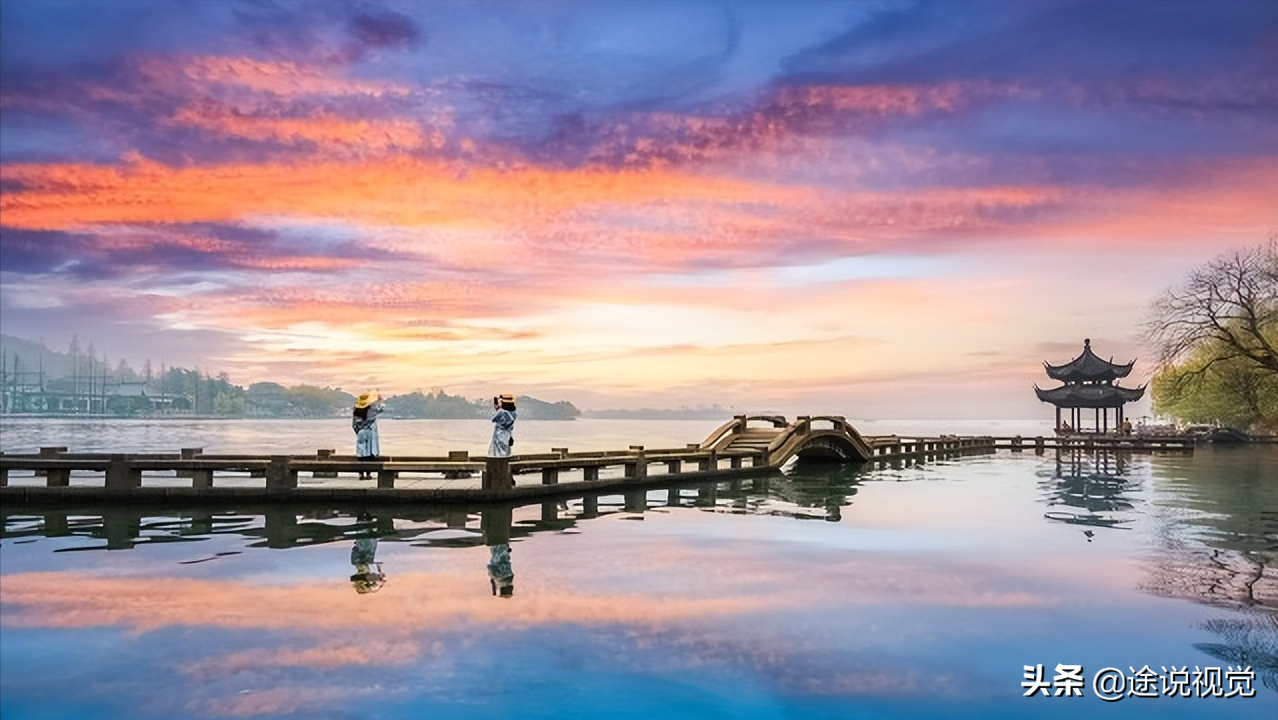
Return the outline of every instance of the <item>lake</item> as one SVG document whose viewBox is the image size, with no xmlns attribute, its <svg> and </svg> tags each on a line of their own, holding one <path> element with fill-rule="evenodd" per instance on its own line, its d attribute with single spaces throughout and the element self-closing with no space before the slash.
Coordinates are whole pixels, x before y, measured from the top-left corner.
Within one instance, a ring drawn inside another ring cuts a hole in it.
<svg viewBox="0 0 1278 720">
<path fill-rule="evenodd" d="M 1179 456 L 997 453 L 904 466 L 795 466 L 768 478 L 516 507 L 321 507 L 5 509 L 0 549 L 0 718 L 727 718 L 1278 717 L 1278 446 L 1255 446 Z M 349 425 L 341 418 L 318 421 L 109 421 L 4 419 L 0 447 L 11 453 L 57 444 L 84 451 L 306 452 L 351 444 Z M 521 451 L 679 446 L 702 439 L 718 421 L 521 422 L 516 431 Z M 485 421 L 386 421 L 382 430 L 384 451 L 413 454 L 486 447 Z M 863 432 L 1037 434 L 1040 423 L 895 423 L 855 423 Z"/>
</svg>

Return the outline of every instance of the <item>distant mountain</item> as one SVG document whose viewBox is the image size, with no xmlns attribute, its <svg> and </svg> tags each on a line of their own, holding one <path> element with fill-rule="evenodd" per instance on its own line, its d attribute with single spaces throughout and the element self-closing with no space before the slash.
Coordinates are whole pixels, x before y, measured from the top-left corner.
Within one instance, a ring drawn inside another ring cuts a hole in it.
<svg viewBox="0 0 1278 720">
<path fill-rule="evenodd" d="M 71 354 L 52 351 L 41 343 L 0 333 L 0 354 L 3 358 L 3 367 L 6 374 L 13 374 L 16 366 L 18 373 L 37 372 L 43 371 L 46 378 L 66 377 L 72 375 L 73 360 Z"/>
</svg>

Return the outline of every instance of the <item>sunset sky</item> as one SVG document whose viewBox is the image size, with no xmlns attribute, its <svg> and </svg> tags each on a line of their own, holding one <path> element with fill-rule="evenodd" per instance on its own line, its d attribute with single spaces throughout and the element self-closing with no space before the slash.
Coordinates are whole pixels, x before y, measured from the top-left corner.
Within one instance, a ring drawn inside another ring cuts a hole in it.
<svg viewBox="0 0 1278 720">
<path fill-rule="evenodd" d="M 1069 361 L 1088 337 L 1099 355 L 1138 362 L 1129 386 L 1148 381 L 1154 353 L 1139 333 L 1154 298 L 1196 266 L 1222 253 L 1257 245 L 1278 230 L 1278 6 L 1270 0 L 960 2 L 305 2 L 4 0 L 0 15 L 0 330 L 65 350 L 73 335 L 116 360 L 202 367 L 245 385 L 262 379 L 395 393 L 437 387 L 472 397 L 510 391 L 595 408 L 711 405 L 862 417 L 1051 417 L 1030 385 L 1051 386 L 1040 363 Z"/>
</svg>

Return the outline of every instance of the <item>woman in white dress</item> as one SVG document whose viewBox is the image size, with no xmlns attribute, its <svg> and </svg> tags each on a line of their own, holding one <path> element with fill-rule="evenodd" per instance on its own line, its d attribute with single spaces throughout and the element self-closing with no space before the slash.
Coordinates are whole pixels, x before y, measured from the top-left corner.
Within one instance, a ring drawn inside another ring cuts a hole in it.
<svg viewBox="0 0 1278 720">
<path fill-rule="evenodd" d="M 513 443 L 513 429 L 516 419 L 516 407 L 513 395 L 505 394 L 493 398 L 494 414 L 491 419 L 494 424 L 492 437 L 487 457 L 496 458 L 507 458 L 511 456 L 511 447 Z"/>
<path fill-rule="evenodd" d="M 376 421 L 378 415 L 385 409 L 378 392 L 364 392 L 357 400 L 352 411 L 352 428 L 356 435 L 355 454 L 359 460 L 371 461 L 376 460 L 380 452 L 379 435 Z M 360 472 L 361 479 L 367 479 L 372 476 L 367 472 Z"/>
</svg>

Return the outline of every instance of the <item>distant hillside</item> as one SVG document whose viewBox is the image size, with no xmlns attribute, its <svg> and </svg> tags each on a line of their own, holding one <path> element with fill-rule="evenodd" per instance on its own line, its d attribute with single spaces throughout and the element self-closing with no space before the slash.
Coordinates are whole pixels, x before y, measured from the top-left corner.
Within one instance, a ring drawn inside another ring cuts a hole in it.
<svg viewBox="0 0 1278 720">
<path fill-rule="evenodd" d="M 492 413 L 491 399 L 466 399 L 460 396 L 449 395 L 440 389 L 428 393 L 416 392 L 385 398 L 386 412 L 393 416 L 409 418 L 447 419 L 488 418 Z M 551 403 L 527 396 L 518 396 L 516 400 L 519 420 L 565 420 L 577 418 L 581 413 L 572 403 L 565 401 Z"/>
<path fill-rule="evenodd" d="M 43 371 L 46 378 L 66 377 L 72 375 L 72 358 L 70 354 L 53 351 L 40 343 L 0 333 L 0 354 L 3 358 L 3 368 L 8 373 L 14 373 L 15 366 L 22 373 Z"/>
</svg>

